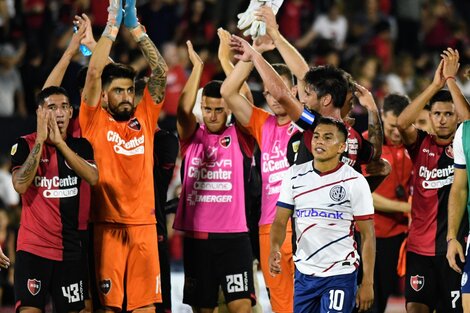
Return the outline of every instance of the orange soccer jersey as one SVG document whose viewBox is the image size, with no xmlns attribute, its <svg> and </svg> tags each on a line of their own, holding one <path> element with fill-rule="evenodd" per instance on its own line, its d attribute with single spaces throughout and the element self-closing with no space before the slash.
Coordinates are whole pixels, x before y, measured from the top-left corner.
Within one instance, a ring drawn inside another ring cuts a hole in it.
<svg viewBox="0 0 470 313">
<path fill-rule="evenodd" d="M 82 101 L 79 118 L 83 137 L 87 138 L 93 147 L 96 161 L 99 171 L 99 182 L 93 189 L 92 198 L 91 221 L 96 222 L 106 222 L 139 225 L 152 224 L 156 222 L 155 214 L 153 180 L 153 139 L 157 121 L 162 105 L 155 104 L 147 88 L 145 88 L 143 98 L 137 107 L 133 118 L 124 122 L 115 121 L 109 113 L 99 105 L 91 107 Z"/>
</svg>

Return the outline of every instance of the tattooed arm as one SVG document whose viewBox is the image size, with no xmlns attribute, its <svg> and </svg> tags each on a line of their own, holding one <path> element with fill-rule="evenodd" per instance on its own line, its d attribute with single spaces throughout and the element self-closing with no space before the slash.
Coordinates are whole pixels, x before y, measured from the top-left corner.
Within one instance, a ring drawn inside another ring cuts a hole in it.
<svg viewBox="0 0 470 313">
<path fill-rule="evenodd" d="M 383 132 L 378 109 L 376 105 L 373 97 L 371 93 L 366 88 L 356 83 L 356 90 L 355 94 L 359 101 L 361 105 L 367 109 L 368 113 L 368 141 L 372 144 L 374 148 L 374 152 L 372 160 L 379 160 L 381 156 L 382 152 L 383 136 Z"/>
<path fill-rule="evenodd" d="M 164 98 L 168 68 L 163 58 L 154 44 L 147 35 L 144 27 L 138 22 L 135 0 L 126 0 L 124 11 L 124 25 L 130 32 L 135 41 L 139 44 L 141 50 L 151 69 L 152 73 L 148 82 L 148 88 L 153 100 L 157 103 L 161 103 Z"/>
<path fill-rule="evenodd" d="M 48 117 L 48 113 L 47 109 L 43 109 L 40 105 L 37 110 L 37 132 L 36 141 L 24 163 L 18 169 L 13 172 L 12 179 L 14 188 L 19 194 L 23 194 L 28 189 L 34 178 L 39 164 L 43 146 L 47 138 L 48 134 L 47 123 Z"/>
<path fill-rule="evenodd" d="M 150 67 L 152 72 L 148 82 L 148 89 L 155 103 L 161 103 L 164 98 L 165 92 L 168 67 L 165 61 L 154 44 L 148 36 L 144 36 L 138 43 Z"/>
</svg>

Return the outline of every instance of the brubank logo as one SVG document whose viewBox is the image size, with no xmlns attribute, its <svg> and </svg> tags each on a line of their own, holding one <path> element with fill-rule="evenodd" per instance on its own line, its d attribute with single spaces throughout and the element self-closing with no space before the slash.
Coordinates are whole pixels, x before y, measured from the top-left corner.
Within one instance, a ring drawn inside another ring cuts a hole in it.
<svg viewBox="0 0 470 313">
<path fill-rule="evenodd" d="M 107 141 L 115 143 L 114 150 L 117 154 L 121 154 L 129 156 L 141 154 L 144 154 L 144 146 L 143 146 L 145 139 L 143 134 L 141 137 L 135 137 L 128 141 L 127 142 L 121 138 L 119 134 L 113 131 L 108 131 L 107 136 Z"/>
</svg>

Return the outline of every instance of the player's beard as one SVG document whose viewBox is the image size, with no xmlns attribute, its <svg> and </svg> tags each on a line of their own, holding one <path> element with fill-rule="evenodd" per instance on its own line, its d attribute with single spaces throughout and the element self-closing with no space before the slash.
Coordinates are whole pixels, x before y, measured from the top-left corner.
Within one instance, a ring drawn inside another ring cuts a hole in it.
<svg viewBox="0 0 470 313">
<path fill-rule="evenodd" d="M 109 106 L 108 105 L 108 109 L 111 114 L 116 121 L 128 121 L 133 115 L 135 111 L 135 106 L 134 108 L 133 106 L 131 110 L 127 110 L 119 111 Z"/>
</svg>

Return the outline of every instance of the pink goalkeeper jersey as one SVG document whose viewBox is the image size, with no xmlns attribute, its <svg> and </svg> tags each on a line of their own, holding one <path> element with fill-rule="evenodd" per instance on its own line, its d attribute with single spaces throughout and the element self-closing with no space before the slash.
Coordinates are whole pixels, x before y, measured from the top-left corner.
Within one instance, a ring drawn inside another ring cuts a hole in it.
<svg viewBox="0 0 470 313">
<path fill-rule="evenodd" d="M 181 153 L 184 157 L 184 174 L 182 191 L 175 219 L 174 228 L 179 230 L 215 233 L 228 233 L 247 232 L 244 195 L 243 157 L 235 126 L 229 126 L 220 134 L 213 134 L 208 131 L 205 126 L 201 125 L 189 140 L 181 143 Z"/>
<path fill-rule="evenodd" d="M 254 107 L 250 121 L 247 127 L 250 133 L 257 141 L 261 151 L 261 173 L 262 183 L 261 214 L 259 225 L 273 224 L 276 212 L 276 205 L 280 192 L 282 180 L 285 173 L 289 167 L 289 164 L 286 156 L 287 152 L 287 146 L 290 139 L 297 131 L 293 123 L 289 122 L 283 125 L 279 125 L 275 116 L 261 109 Z"/>
</svg>

